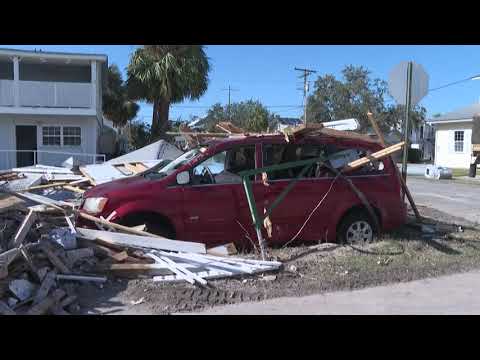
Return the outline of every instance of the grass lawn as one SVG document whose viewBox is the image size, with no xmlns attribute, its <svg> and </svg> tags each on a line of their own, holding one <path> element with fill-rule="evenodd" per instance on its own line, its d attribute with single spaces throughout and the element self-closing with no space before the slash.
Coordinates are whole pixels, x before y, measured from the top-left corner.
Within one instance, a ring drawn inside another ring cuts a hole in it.
<svg viewBox="0 0 480 360">
<path fill-rule="evenodd" d="M 467 169 L 458 168 L 453 168 L 452 171 L 453 178 L 454 177 L 468 176 L 469 170 Z"/>
</svg>

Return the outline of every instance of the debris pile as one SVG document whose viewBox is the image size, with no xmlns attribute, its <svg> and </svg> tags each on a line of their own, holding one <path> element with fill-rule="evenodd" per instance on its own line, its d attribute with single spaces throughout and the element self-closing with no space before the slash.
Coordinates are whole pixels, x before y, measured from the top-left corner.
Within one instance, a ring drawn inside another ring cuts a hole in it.
<svg viewBox="0 0 480 360">
<path fill-rule="evenodd" d="M 117 277 L 132 278 L 149 278 L 156 282 L 186 282 L 204 287 L 210 279 L 249 275 L 279 270 L 282 264 L 274 261 L 260 261 L 227 256 L 235 252 L 230 244 L 207 250 L 204 244 L 200 243 L 173 240 L 150 234 L 137 228 L 130 228 L 78 212 L 72 204 L 29 193 L 15 192 L 11 194 L 37 205 L 0 213 L 0 315 L 24 314 L 31 315 L 43 314 L 66 315 L 79 311 L 77 288 L 82 283 L 94 283 L 100 286 Z M 76 227 L 74 222 L 79 216 L 92 220 L 99 230 Z"/>
</svg>

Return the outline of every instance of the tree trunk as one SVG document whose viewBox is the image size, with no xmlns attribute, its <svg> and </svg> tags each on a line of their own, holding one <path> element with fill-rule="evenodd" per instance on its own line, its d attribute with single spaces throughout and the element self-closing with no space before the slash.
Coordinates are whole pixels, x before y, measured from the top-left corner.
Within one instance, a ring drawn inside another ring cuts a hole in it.
<svg viewBox="0 0 480 360">
<path fill-rule="evenodd" d="M 151 132 L 152 138 L 156 138 L 158 136 L 159 132 L 159 117 L 160 117 L 159 113 L 159 109 L 158 100 L 155 100 L 153 103 L 153 110 L 152 121 Z"/>
<path fill-rule="evenodd" d="M 160 118 L 159 120 L 160 134 L 162 137 L 166 134 L 165 133 L 169 128 L 169 113 L 170 101 L 163 98 L 160 102 Z"/>
<path fill-rule="evenodd" d="M 168 130 L 169 112 L 170 102 L 163 98 L 161 98 L 154 101 L 153 106 L 152 129 L 152 137 L 155 139 L 162 138 L 165 136 L 165 132 Z"/>
</svg>

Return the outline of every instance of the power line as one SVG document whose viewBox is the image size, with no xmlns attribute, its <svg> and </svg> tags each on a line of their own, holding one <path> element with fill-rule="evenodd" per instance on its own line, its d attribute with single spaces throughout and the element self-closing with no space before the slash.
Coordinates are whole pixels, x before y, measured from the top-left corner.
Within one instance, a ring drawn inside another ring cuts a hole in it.
<svg viewBox="0 0 480 360">
<path fill-rule="evenodd" d="M 299 68 L 295 67 L 294 69 L 297 71 L 300 71 L 304 73 L 299 77 L 302 78 L 303 76 L 304 82 L 303 91 L 304 111 L 304 118 L 305 126 L 307 123 L 307 99 L 308 87 L 309 83 L 307 79 L 310 74 L 315 73 L 316 73 L 316 71 L 309 69 Z"/>
<path fill-rule="evenodd" d="M 436 88 L 430 89 L 428 90 L 429 92 L 438 90 L 444 88 L 454 85 L 464 82 L 472 80 L 475 80 L 480 79 L 480 74 L 478 75 L 472 76 L 468 78 L 457 81 L 447 84 L 441 86 Z"/>
</svg>

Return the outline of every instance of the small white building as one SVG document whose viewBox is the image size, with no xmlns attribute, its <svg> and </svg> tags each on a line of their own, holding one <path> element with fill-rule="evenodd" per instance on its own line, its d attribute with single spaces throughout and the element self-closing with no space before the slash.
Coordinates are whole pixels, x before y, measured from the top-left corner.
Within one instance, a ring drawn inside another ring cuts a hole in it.
<svg viewBox="0 0 480 360">
<path fill-rule="evenodd" d="M 106 55 L 44 52 L 40 51 L 28 51 L 9 49 L 0 49 L 0 169 L 32 165 L 38 163 L 49 165 L 59 165 L 70 156 L 80 162 L 92 163 L 99 160 L 98 135 L 103 126 L 102 105 L 102 83 L 108 60 Z"/>
<path fill-rule="evenodd" d="M 472 159 L 472 135 L 473 119 L 474 115 L 480 114 L 480 102 L 469 106 L 454 110 L 441 116 L 430 119 L 429 123 L 435 126 L 435 165 L 453 168 L 458 168 L 469 169 Z"/>
<path fill-rule="evenodd" d="M 429 123 L 423 121 L 411 130 L 410 140 L 411 148 L 416 149 L 420 151 L 422 161 L 430 161 L 434 159 L 435 141 L 435 134 L 434 127 Z"/>
</svg>

